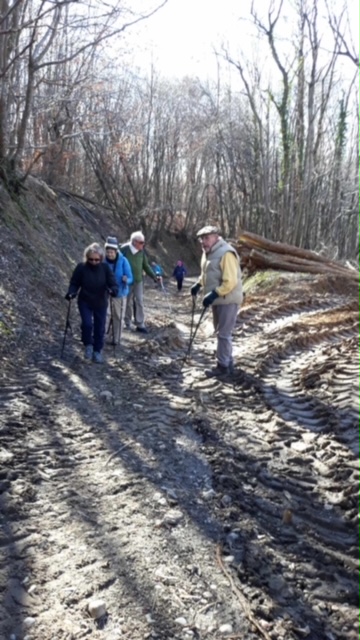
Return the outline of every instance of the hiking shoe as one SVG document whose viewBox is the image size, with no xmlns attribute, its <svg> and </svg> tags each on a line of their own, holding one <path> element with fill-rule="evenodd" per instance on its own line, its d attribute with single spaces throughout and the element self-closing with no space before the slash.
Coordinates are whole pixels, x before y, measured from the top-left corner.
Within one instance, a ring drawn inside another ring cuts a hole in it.
<svg viewBox="0 0 360 640">
<path fill-rule="evenodd" d="M 87 345 L 85 348 L 84 355 L 85 359 L 91 359 L 93 355 L 93 346 L 91 345 Z"/>
<path fill-rule="evenodd" d="M 94 351 L 93 354 L 92 358 L 94 363 L 99 363 L 97 364 L 103 363 L 103 357 L 101 353 L 99 352 Z"/>
<path fill-rule="evenodd" d="M 136 331 L 141 333 L 146 334 L 148 333 L 148 331 L 146 327 L 138 327 L 137 326 Z"/>
<path fill-rule="evenodd" d="M 230 373 L 229 368 L 230 367 L 225 367 L 219 364 L 215 365 L 217 366 L 210 369 L 205 370 L 205 374 L 207 378 L 216 377 L 222 377 L 227 375 Z"/>
<path fill-rule="evenodd" d="M 131 325 L 127 324 L 125 324 L 124 327 L 124 329 L 130 331 L 131 329 Z"/>
</svg>

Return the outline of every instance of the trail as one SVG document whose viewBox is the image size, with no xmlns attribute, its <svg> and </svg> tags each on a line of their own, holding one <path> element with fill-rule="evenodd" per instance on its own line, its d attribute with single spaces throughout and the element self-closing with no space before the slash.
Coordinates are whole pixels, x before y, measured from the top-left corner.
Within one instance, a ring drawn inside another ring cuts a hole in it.
<svg viewBox="0 0 360 640">
<path fill-rule="evenodd" d="M 144 337 L 126 331 L 116 360 L 111 346 L 106 348 L 106 365 L 99 366 L 83 362 L 75 312 L 71 322 L 76 334 L 67 341 L 64 360 L 59 359 L 61 345 L 36 352 L 15 374 L 13 368 L 1 387 L 0 466 L 0 637 L 33 640 L 66 640 L 89 637 L 110 640 L 247 638 L 338 640 L 358 638 L 358 341 L 358 301 L 346 291 L 327 289 L 324 279 L 289 280 L 287 285 L 247 296 L 234 334 L 235 376 L 222 381 L 204 378 L 203 369 L 214 361 L 214 341 L 209 315 L 201 325 L 188 362 L 182 366 L 190 331 L 191 297 L 186 290 L 178 296 L 171 282 L 164 291 L 146 287 L 146 305 L 150 334 Z M 88 602 L 95 598 L 103 599 L 108 613 L 96 622 L 88 613 Z"/>
</svg>

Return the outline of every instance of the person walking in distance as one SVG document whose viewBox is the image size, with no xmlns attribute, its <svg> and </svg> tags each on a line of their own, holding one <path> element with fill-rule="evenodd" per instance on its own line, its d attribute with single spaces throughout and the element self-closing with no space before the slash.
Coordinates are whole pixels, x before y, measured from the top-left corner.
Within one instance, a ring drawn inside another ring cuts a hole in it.
<svg viewBox="0 0 360 640">
<path fill-rule="evenodd" d="M 118 241 L 116 237 L 108 237 L 105 243 L 105 261 L 109 266 L 113 272 L 118 286 L 118 295 L 108 305 L 106 323 L 106 331 L 109 331 L 110 322 L 112 317 L 113 325 L 113 335 L 112 344 L 116 345 L 119 344 L 123 319 L 126 305 L 126 298 L 129 292 L 129 286 L 133 281 L 132 271 L 128 260 L 124 257 L 119 249 Z M 111 314 L 111 305 L 112 307 L 112 315 Z"/>
<path fill-rule="evenodd" d="M 151 261 L 151 268 L 155 275 L 160 276 L 162 277 L 164 274 L 163 267 L 162 269 L 161 265 L 153 261 L 152 263 Z"/>
<path fill-rule="evenodd" d="M 176 279 L 177 285 L 177 290 L 180 292 L 182 289 L 184 277 L 186 276 L 187 272 L 183 262 L 180 260 L 178 260 L 175 267 L 172 276 Z"/>
<path fill-rule="evenodd" d="M 202 302 L 204 307 L 212 306 L 213 322 L 215 331 L 217 335 L 216 366 L 205 371 L 206 377 L 219 377 L 233 373 L 232 340 L 232 332 L 235 327 L 238 311 L 243 299 L 240 263 L 240 259 L 235 249 L 220 236 L 218 228 L 214 226 L 206 226 L 198 231 L 197 236 L 202 245 L 201 274 L 198 280 L 191 288 L 191 296 L 196 296 L 203 287 L 204 295 Z"/>
<path fill-rule="evenodd" d="M 148 259 L 144 250 L 145 238 L 141 231 L 136 231 L 131 234 L 129 242 L 122 245 L 121 250 L 122 254 L 126 257 L 130 264 L 133 276 L 133 283 L 130 285 L 125 314 L 125 327 L 130 329 L 132 317 L 134 313 L 134 320 L 136 327 L 136 331 L 143 333 L 148 333 L 145 323 L 143 298 L 144 292 L 144 273 L 153 279 L 157 284 L 161 277 L 156 275 L 149 265 Z"/>
<path fill-rule="evenodd" d="M 81 338 L 85 348 L 85 359 L 91 359 L 96 363 L 103 362 L 102 353 L 104 342 L 106 317 L 109 293 L 116 298 L 118 287 L 114 275 L 108 264 L 104 263 L 104 250 L 99 244 L 93 243 L 84 250 L 83 262 L 76 266 L 71 277 L 68 291 L 64 297 L 68 300 L 75 298 L 78 293 L 78 306 L 81 318 Z"/>
</svg>

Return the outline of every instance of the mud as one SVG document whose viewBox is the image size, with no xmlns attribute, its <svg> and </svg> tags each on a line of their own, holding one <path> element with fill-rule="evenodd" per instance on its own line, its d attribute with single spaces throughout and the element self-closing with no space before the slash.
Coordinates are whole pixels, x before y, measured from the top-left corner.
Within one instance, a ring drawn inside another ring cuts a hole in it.
<svg viewBox="0 0 360 640">
<path fill-rule="evenodd" d="M 124 331 L 120 348 L 106 347 L 105 365 L 85 364 L 78 335 L 76 308 L 71 312 L 74 335 L 67 340 L 63 360 L 59 359 L 63 326 L 54 320 L 55 344 L 44 339 L 35 350 L 29 349 L 19 367 L 4 363 L 1 391 L 0 454 L 0 637 L 9 640 L 67 640 L 87 637 L 107 640 L 247 638 L 338 640 L 358 638 L 358 306 L 355 294 L 324 279 L 285 277 L 278 286 L 248 293 L 234 334 L 235 374 L 223 380 L 204 378 L 204 368 L 214 362 L 214 338 L 209 313 L 201 325 L 190 356 L 186 361 L 192 307 L 188 288 L 178 296 L 172 283 L 166 283 L 166 293 L 148 286 L 146 296 L 149 336 Z M 106 613 L 96 620 L 89 614 L 89 602 L 102 600 Z"/>
</svg>

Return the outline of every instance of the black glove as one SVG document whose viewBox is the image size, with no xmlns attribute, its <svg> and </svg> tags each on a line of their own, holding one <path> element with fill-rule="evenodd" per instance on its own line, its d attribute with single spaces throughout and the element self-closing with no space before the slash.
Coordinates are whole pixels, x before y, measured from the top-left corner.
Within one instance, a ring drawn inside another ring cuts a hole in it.
<svg viewBox="0 0 360 640">
<path fill-rule="evenodd" d="M 194 298 L 197 295 L 201 287 L 201 284 L 199 283 L 195 283 L 191 288 L 191 294 Z"/>
<path fill-rule="evenodd" d="M 75 293 L 71 293 L 67 292 L 65 296 L 65 298 L 68 302 L 69 301 L 75 298 L 76 296 L 76 294 Z"/>
<path fill-rule="evenodd" d="M 116 296 L 117 298 L 117 292 L 118 294 L 117 290 L 108 289 L 110 290 L 108 291 L 110 296 L 115 298 Z"/>
<path fill-rule="evenodd" d="M 213 290 L 204 296 L 203 301 L 203 306 L 206 308 L 210 306 L 219 296 L 215 290 Z"/>
</svg>

